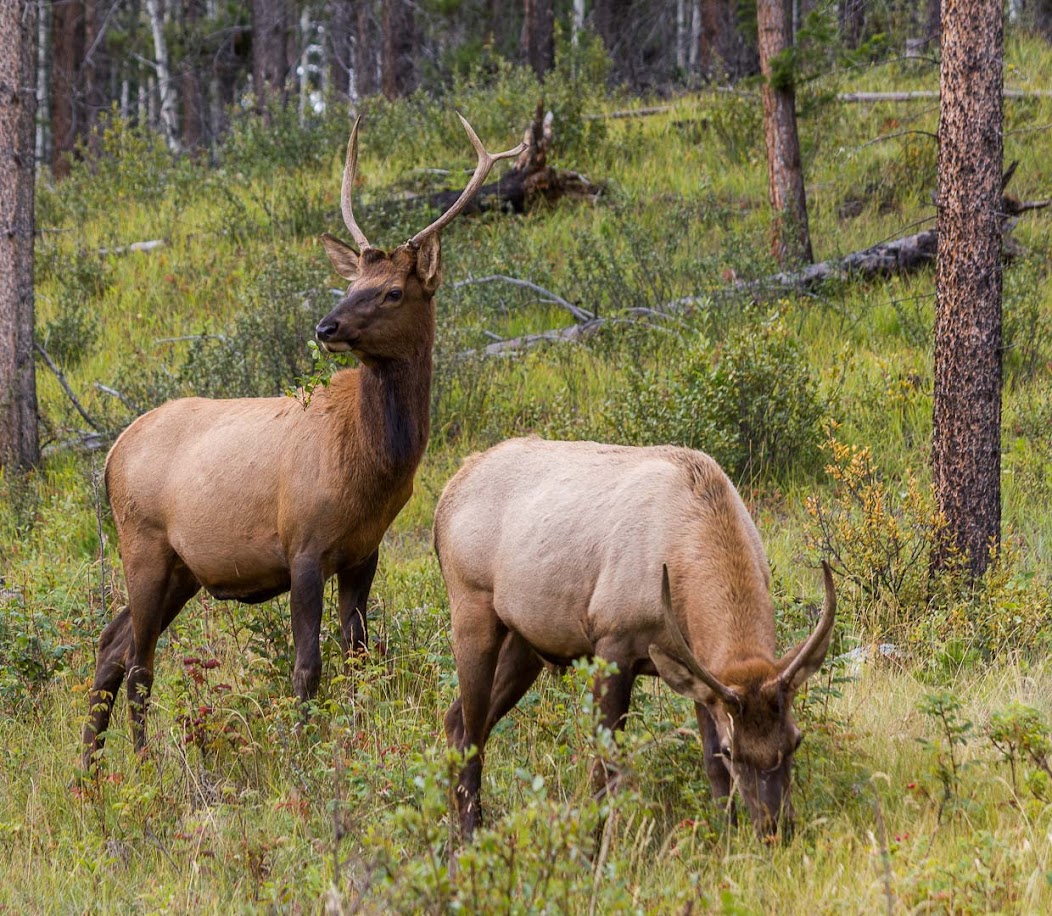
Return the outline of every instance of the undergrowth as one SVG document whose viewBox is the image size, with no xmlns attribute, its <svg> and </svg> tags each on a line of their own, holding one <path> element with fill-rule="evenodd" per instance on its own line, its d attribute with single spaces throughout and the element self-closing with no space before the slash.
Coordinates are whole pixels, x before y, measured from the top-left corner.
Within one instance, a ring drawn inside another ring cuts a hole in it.
<svg viewBox="0 0 1052 916">
<path fill-rule="evenodd" d="M 361 139 L 361 224 L 380 245 L 400 242 L 434 215 L 402 198 L 435 186 L 414 169 L 450 168 L 450 186 L 474 159 L 451 109 L 460 106 L 491 149 L 514 145 L 541 91 L 557 115 L 554 162 L 604 184 L 594 205 L 566 201 L 519 218 L 496 214 L 458 219 L 444 235 L 431 441 L 411 500 L 387 536 L 369 608 L 371 653 L 345 670 L 332 619 L 325 622 L 323 686 L 305 726 L 290 695 L 292 653 L 287 597 L 250 608 L 199 596 L 177 619 L 159 647 L 148 759 L 134 760 L 119 698 L 99 781 L 71 788 L 99 630 L 125 602 L 118 551 L 100 485 L 103 447 L 138 413 L 174 395 L 273 396 L 323 383 L 333 367 L 307 346 L 313 326 L 335 299 L 317 234 L 340 232 L 339 173 L 348 124 L 345 111 L 269 129 L 243 113 L 212 167 L 171 156 L 157 139 L 116 119 L 68 181 L 38 193 L 37 335 L 83 411 L 44 362 L 37 363 L 47 462 L 34 474 L 0 478 L 0 909 L 246 911 L 762 912 L 830 911 L 1039 912 L 1050 908 L 1052 804 L 1048 719 L 1052 461 L 1052 326 L 1046 228 L 1039 215 L 1023 218 L 1015 234 L 1030 251 L 1005 266 L 1004 517 L 1003 549 L 982 581 L 930 573 L 928 554 L 936 526 L 929 472 L 932 276 L 837 285 L 771 299 L 746 283 L 771 271 L 758 95 L 708 92 L 673 100 L 669 111 L 643 119 L 591 119 L 622 100 L 602 98 L 602 57 L 587 45 L 542 86 L 521 70 L 465 71 L 439 96 L 366 104 Z M 768 847 L 711 801 L 692 707 L 652 679 L 640 680 L 626 732 L 615 744 L 594 737 L 588 665 L 544 676 L 494 732 L 486 760 L 486 828 L 471 849 L 458 848 L 451 830 L 450 779 L 459 761 L 446 751 L 441 718 L 457 693 L 445 594 L 428 531 L 438 494 L 465 455 L 516 434 L 693 445 L 715 454 L 739 484 L 771 555 L 779 647 L 799 643 L 817 620 L 818 558 L 834 564 L 840 606 L 829 664 L 795 701 L 805 740 L 795 760 L 796 836 Z M 859 249 L 931 219 L 935 113 L 873 106 L 846 111 L 816 75 L 802 122 L 816 255 Z M 1048 102 L 1006 102 L 1008 158 L 1020 158 L 1015 194 L 1036 199 L 1048 148 Z M 890 62 L 877 69 L 835 73 L 836 88 L 932 88 L 933 70 Z M 575 340 L 485 354 L 486 346 L 573 324 L 566 302 L 603 319 Z M 598 803 L 590 796 L 589 764 L 594 753 L 617 757 L 623 790 Z M 1048 73 L 1048 49 L 1015 43 L 1013 79 Z M 151 238 L 163 244 L 145 253 L 126 246 Z"/>
</svg>

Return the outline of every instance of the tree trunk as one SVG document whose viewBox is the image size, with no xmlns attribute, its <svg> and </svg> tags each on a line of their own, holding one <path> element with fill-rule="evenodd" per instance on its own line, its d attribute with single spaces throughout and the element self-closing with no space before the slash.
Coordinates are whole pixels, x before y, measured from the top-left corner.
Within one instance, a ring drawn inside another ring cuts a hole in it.
<svg viewBox="0 0 1052 916">
<path fill-rule="evenodd" d="M 354 71 L 355 17 L 356 13 L 354 0 L 333 0 L 328 5 L 328 62 L 331 88 L 335 98 L 347 103 L 352 97 L 352 91 L 358 88 L 352 85 Z"/>
<path fill-rule="evenodd" d="M 383 0 L 383 22 L 382 89 L 385 96 L 391 100 L 409 95 L 416 87 L 416 71 L 415 58 L 417 51 L 413 8 L 409 0 Z"/>
<path fill-rule="evenodd" d="M 1001 265 L 1003 122 L 1003 8 L 1000 0 L 948 0 L 943 7 L 939 142 L 934 395 L 932 460 L 937 505 L 947 524 L 933 557 L 933 567 L 944 567 L 952 552 L 958 551 L 974 575 L 986 570 L 991 550 L 1000 542 L 1000 432 L 1002 349 L 1002 280 Z"/>
<path fill-rule="evenodd" d="M 841 0 L 839 8 L 839 23 L 841 38 L 845 46 L 853 49 L 858 47 L 862 37 L 865 21 L 865 0 Z"/>
<path fill-rule="evenodd" d="M 522 31 L 522 44 L 525 60 L 540 80 L 554 65 L 554 24 L 552 0 L 524 0 L 524 17 Z"/>
<path fill-rule="evenodd" d="M 1032 10 L 1031 16 L 1035 30 L 1047 41 L 1052 41 L 1052 0 L 1035 0 L 1029 5 Z"/>
<path fill-rule="evenodd" d="M 610 57 L 615 73 L 624 77 L 627 67 L 624 46 L 626 42 L 631 42 L 634 36 L 626 33 L 626 28 L 629 24 L 630 16 L 631 0 L 595 0 L 592 6 L 591 20 L 595 30 L 602 40 Z"/>
<path fill-rule="evenodd" d="M 252 0 L 252 52 L 253 56 L 252 67 L 253 82 L 257 111 L 265 114 L 271 99 L 277 99 L 283 108 L 287 102 L 286 79 L 289 70 L 288 51 L 289 18 L 286 0 Z"/>
<path fill-rule="evenodd" d="M 186 40 L 182 58 L 179 63 L 182 107 L 182 143 L 188 150 L 195 150 L 203 145 L 207 131 L 207 112 L 203 74 L 206 70 L 206 62 L 203 58 L 198 25 L 205 12 L 203 0 L 183 0 L 184 33 Z"/>
<path fill-rule="evenodd" d="M 39 461 L 33 337 L 34 327 L 34 295 L 33 288 L 35 145 L 37 5 L 34 0 L 3 0 L 0 4 L 0 33 L 5 37 L 0 50 L 0 221 L 6 224 L 0 234 L 0 464 L 28 467 Z"/>
<path fill-rule="evenodd" d="M 94 152 L 99 145 L 96 127 L 100 118 L 109 108 L 111 101 L 107 88 L 111 73 L 112 62 L 108 53 L 105 40 L 105 31 L 112 5 L 117 0 L 85 0 L 84 57 L 82 71 L 85 129 L 90 147 Z"/>
<path fill-rule="evenodd" d="M 375 18 L 375 0 L 358 0 L 356 14 L 354 61 L 354 70 L 357 94 L 359 98 L 375 95 L 379 91 L 377 47 L 379 43 L 377 39 L 377 24 Z"/>
<path fill-rule="evenodd" d="M 52 148 L 52 170 L 56 179 L 68 175 L 76 140 L 85 133 L 85 122 L 80 82 L 80 72 L 84 51 L 84 0 L 55 0 L 52 9 L 52 61 L 51 84 Z"/>
<path fill-rule="evenodd" d="M 174 152 L 178 152 L 180 148 L 177 103 L 174 80 L 172 76 L 167 40 L 165 33 L 165 12 L 162 0 L 145 0 L 153 39 L 157 85 L 160 102 L 159 118 L 165 139 L 169 149 Z"/>
<path fill-rule="evenodd" d="M 769 181 L 769 196 L 772 209 L 772 250 L 779 265 L 813 261 L 809 232 L 807 209 L 795 110 L 795 94 L 791 74 L 787 67 L 775 68 L 790 47 L 791 11 L 787 0 L 758 0 L 757 9 L 761 71 L 764 77 L 762 92 Z"/>
<path fill-rule="evenodd" d="M 514 53 L 513 47 L 514 39 L 513 28 L 514 16 L 510 14 L 514 4 L 514 0 L 486 0 L 486 40 L 496 54 L 510 55 Z M 576 3 L 584 0 L 575 0 Z"/>
</svg>

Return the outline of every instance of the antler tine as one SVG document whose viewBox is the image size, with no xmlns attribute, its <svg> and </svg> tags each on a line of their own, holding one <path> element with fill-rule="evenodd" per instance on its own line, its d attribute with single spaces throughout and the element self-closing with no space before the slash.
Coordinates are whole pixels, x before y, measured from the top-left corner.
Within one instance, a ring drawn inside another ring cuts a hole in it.
<svg viewBox="0 0 1052 916">
<path fill-rule="evenodd" d="M 440 231 L 450 222 L 469 204 L 483 184 L 494 164 L 499 160 L 519 156 L 526 148 L 526 144 L 522 142 L 512 149 L 494 154 L 488 153 L 476 133 L 466 119 L 458 111 L 457 115 L 465 129 L 478 156 L 478 163 L 471 179 L 458 199 L 446 212 L 430 225 L 412 237 L 407 244 L 417 246 L 427 237 Z"/>
<path fill-rule="evenodd" d="M 672 609 L 670 584 L 667 565 L 663 563 L 662 596 L 662 605 L 667 629 L 672 638 L 676 656 L 692 673 L 706 684 L 725 704 L 741 705 L 741 698 L 736 692 L 722 683 L 698 661 L 687 644 Z"/>
<path fill-rule="evenodd" d="M 341 210 L 346 225 L 361 250 L 372 247 L 365 235 L 359 227 L 353 215 L 352 196 L 357 167 L 358 147 L 357 143 L 359 126 L 361 121 L 361 114 L 354 123 L 348 144 L 346 160 L 341 191 Z"/>
<path fill-rule="evenodd" d="M 818 625 L 789 663 L 778 676 L 776 682 L 780 689 L 784 689 L 791 683 L 797 671 L 809 657 L 814 648 L 827 637 L 835 621 L 836 603 L 835 588 L 831 571 L 829 564 L 824 559 L 822 563 L 825 593 L 822 617 Z"/>
</svg>

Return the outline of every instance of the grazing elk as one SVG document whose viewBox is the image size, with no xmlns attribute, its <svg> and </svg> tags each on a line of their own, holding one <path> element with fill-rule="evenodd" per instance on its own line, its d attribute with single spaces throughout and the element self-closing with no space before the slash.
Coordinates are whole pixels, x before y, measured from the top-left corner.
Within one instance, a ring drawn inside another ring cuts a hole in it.
<svg viewBox="0 0 1052 916">
<path fill-rule="evenodd" d="M 485 744 L 493 727 L 527 692 L 546 662 L 563 665 L 579 657 L 599 657 L 618 666 L 595 687 L 603 726 L 622 728 L 637 675 L 660 676 L 673 690 L 694 700 L 703 741 L 705 766 L 716 796 L 725 799 L 736 786 L 760 835 L 774 835 L 781 820 L 788 830 L 792 817 L 789 795 L 791 761 L 802 737 L 792 717 L 793 694 L 822 664 L 830 643 L 836 603 L 831 573 L 824 565 L 825 603 L 819 627 L 802 643 L 777 660 L 768 563 L 756 529 L 738 493 L 714 460 L 701 452 L 671 446 L 639 448 L 529 438 L 510 440 L 468 460 L 446 486 L 435 512 L 434 541 L 449 595 L 460 695 L 444 718 L 447 738 L 456 749 L 478 748 L 460 774 L 457 797 L 462 835 L 468 840 L 480 821 L 480 788 Z M 598 763 L 594 771 L 597 792 L 614 774 Z"/>
<path fill-rule="evenodd" d="M 176 399 L 138 418 L 117 440 L 107 458 L 105 476 L 125 569 L 129 604 L 102 632 L 84 737 L 83 766 L 88 769 L 102 745 L 114 695 L 127 674 L 131 724 L 136 750 L 144 749 L 146 709 L 158 639 L 190 598 L 202 587 L 217 598 L 258 603 L 290 590 L 295 657 L 293 686 L 301 702 L 315 695 L 321 674 L 320 628 L 325 580 L 336 574 L 343 651 L 366 649 L 366 605 L 384 533 L 412 493 L 414 474 L 428 441 L 435 311 L 432 298 L 441 280 L 439 232 L 468 204 L 497 160 L 519 155 L 523 146 L 491 156 L 465 119 L 460 117 L 479 158 L 475 173 L 459 199 L 436 221 L 390 253 L 372 247 L 354 219 L 351 200 L 357 165 L 357 121 L 349 140 L 341 194 L 342 215 L 360 251 L 327 234 L 322 239 L 332 265 L 351 284 L 344 298 L 316 327 L 317 338 L 330 352 L 352 351 L 362 366 L 337 373 L 328 387 L 315 393 L 307 408 L 294 398 Z"/>
</svg>

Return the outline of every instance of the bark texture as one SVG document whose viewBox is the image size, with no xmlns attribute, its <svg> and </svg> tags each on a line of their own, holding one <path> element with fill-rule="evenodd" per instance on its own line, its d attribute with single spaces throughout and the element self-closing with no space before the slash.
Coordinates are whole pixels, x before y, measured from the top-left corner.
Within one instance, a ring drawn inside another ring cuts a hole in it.
<svg viewBox="0 0 1052 916">
<path fill-rule="evenodd" d="M 762 93 L 769 182 L 769 197 L 772 209 L 772 251 L 779 264 L 810 263 L 813 259 L 808 223 L 807 207 L 795 110 L 795 91 L 790 78 L 780 71 L 777 65 L 791 45 L 791 8 L 787 0 L 758 0 L 757 13 L 761 72 L 764 78 Z"/>
<path fill-rule="evenodd" d="M 1000 0 L 944 0 L 942 20 L 941 107 L 939 135 L 933 452 L 932 457 L 937 506 L 946 520 L 946 529 L 933 557 L 934 567 L 944 566 L 952 550 L 960 551 L 974 575 L 983 573 L 992 547 L 1000 541 L 1000 427 L 1002 364 L 1002 281 L 1001 260 L 1003 121 L 1003 10 Z"/>
<path fill-rule="evenodd" d="M 408 0 L 383 0 L 383 17 L 382 92 L 390 100 L 409 95 L 416 87 L 416 40 L 413 8 Z"/>
<path fill-rule="evenodd" d="M 84 54 L 84 38 L 85 11 L 82 0 L 56 0 L 52 8 L 51 110 L 52 122 L 52 169 L 56 178 L 65 177 L 69 172 L 72 155 L 77 139 L 85 133 L 86 121 L 80 75 Z"/>
<path fill-rule="evenodd" d="M 0 115 L 0 296 L 0 463 L 26 467 L 36 464 L 39 458 L 37 411 L 33 351 L 34 311 L 33 278 L 35 145 L 37 4 L 32 0 L 3 0 L 0 4 Z"/>
<path fill-rule="evenodd" d="M 542 78 L 554 65 L 554 22 L 552 0 L 524 0 L 524 17 L 522 31 L 522 48 L 526 61 L 538 78 Z"/>
<path fill-rule="evenodd" d="M 839 26 L 842 40 L 847 48 L 857 48 L 861 40 L 864 28 L 866 6 L 864 0 L 841 0 L 838 12 Z"/>
<path fill-rule="evenodd" d="M 252 0 L 252 67 L 253 83 L 258 111 L 265 111 L 270 100 L 276 98 L 283 107 L 287 102 L 286 78 L 289 70 L 289 51 L 288 46 L 290 23 L 290 17 L 286 0 Z"/>
</svg>

